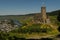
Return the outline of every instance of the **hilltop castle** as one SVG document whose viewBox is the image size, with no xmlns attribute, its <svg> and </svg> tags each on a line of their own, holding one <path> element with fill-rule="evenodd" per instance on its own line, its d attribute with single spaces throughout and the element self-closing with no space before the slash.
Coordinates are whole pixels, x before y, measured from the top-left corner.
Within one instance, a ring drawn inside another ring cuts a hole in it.
<svg viewBox="0 0 60 40">
<path fill-rule="evenodd" d="M 37 15 L 37 13 L 33 18 L 32 22 L 35 23 L 50 23 L 50 20 L 46 13 L 46 6 L 43 5 L 41 8 L 41 15 Z"/>
<path fill-rule="evenodd" d="M 49 19 L 46 13 L 46 7 L 43 5 L 41 8 L 41 13 L 42 23 L 49 23 Z"/>
</svg>

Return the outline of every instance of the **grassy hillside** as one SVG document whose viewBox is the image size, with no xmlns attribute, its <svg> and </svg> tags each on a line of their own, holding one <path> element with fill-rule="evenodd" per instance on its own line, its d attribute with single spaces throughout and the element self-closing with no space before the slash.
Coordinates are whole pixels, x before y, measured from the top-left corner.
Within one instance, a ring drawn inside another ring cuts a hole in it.
<svg viewBox="0 0 60 40">
<path fill-rule="evenodd" d="M 32 21 L 30 24 L 29 21 L 31 21 L 32 17 L 35 16 L 36 16 L 36 14 L 40 16 L 42 14 L 38 13 L 33 13 L 25 15 L 10 15 L 0 16 L 0 20 L 3 19 L 13 19 L 17 20 L 23 24 L 22 27 L 20 27 L 10 32 L 6 33 L 0 32 L 0 39 L 3 40 L 11 40 L 23 38 L 31 38 L 29 37 L 36 38 L 40 38 L 45 37 L 43 38 L 47 37 L 51 37 L 49 36 L 53 37 L 54 35 L 54 37 L 59 33 L 56 27 L 54 26 L 57 26 L 59 24 L 60 25 L 57 19 L 57 17 L 60 12 L 60 10 L 56 10 L 58 11 L 48 12 L 47 14 L 49 17 L 51 21 L 51 23 L 54 23 L 52 24 L 32 24 Z M 27 23 L 29 24 L 26 24 Z"/>
</svg>

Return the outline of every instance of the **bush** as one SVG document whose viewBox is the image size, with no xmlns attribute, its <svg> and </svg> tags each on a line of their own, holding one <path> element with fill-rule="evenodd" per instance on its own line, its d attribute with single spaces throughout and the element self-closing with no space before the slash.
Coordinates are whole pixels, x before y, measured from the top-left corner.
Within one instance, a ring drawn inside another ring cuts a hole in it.
<svg viewBox="0 0 60 40">
<path fill-rule="evenodd" d="M 59 25 L 58 30 L 60 33 L 60 27 Z"/>
<path fill-rule="evenodd" d="M 60 12 L 57 17 L 57 20 L 60 21 Z"/>
<path fill-rule="evenodd" d="M 45 24 L 34 24 L 31 26 L 27 26 L 23 28 L 20 29 L 20 32 L 25 33 L 34 33 L 32 32 L 39 33 L 47 33 L 51 31 L 52 31 L 52 29 L 49 25 Z"/>
</svg>

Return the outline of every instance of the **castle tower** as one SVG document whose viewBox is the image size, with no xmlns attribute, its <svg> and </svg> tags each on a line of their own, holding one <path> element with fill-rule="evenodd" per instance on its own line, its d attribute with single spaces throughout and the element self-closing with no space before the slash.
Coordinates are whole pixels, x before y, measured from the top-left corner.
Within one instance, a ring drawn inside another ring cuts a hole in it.
<svg viewBox="0 0 60 40">
<path fill-rule="evenodd" d="M 46 12 L 46 7 L 43 5 L 41 8 L 41 10 L 42 22 L 44 23 L 48 22 L 46 21 L 47 17 Z"/>
</svg>

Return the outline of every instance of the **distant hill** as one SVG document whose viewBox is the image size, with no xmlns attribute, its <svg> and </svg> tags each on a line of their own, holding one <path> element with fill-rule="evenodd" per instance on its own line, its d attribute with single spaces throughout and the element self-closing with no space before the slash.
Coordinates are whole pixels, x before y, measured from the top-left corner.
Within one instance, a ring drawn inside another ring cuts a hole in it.
<svg viewBox="0 0 60 40">
<path fill-rule="evenodd" d="M 41 14 L 39 13 L 29 13 L 31 14 L 20 15 L 0 15 L 1 16 L 5 17 L 6 16 L 6 17 L 9 16 L 9 17 L 14 16 L 14 17 L 17 16 L 15 17 L 22 16 L 32 16 L 37 14 Z M 60 10 L 55 10 L 57 11 L 47 12 L 47 15 L 58 15 L 60 12 Z"/>
<path fill-rule="evenodd" d="M 47 14 L 51 16 L 58 15 L 60 12 L 60 10 L 55 10 L 57 11 L 48 12 Z"/>
<path fill-rule="evenodd" d="M 37 15 L 35 14 L 40 15 L 42 13 L 29 13 L 31 14 L 21 15 L 2 15 L 1 14 L 0 19 L 5 19 L 3 18 L 7 19 L 6 18 L 19 20 L 20 22 L 20 20 L 24 20 L 24 17 L 26 19 L 30 17 Z M 55 10 L 57 11 L 47 12 L 47 15 L 52 16 L 57 16 L 60 12 L 60 10 Z"/>
<path fill-rule="evenodd" d="M 54 15 L 58 15 L 60 12 L 60 10 L 55 10 L 57 11 L 47 12 L 47 15 L 54 16 Z M 36 14 L 40 15 L 40 13 L 30 13 L 32 14 L 28 14 L 26 15 L 32 16 Z"/>
</svg>

